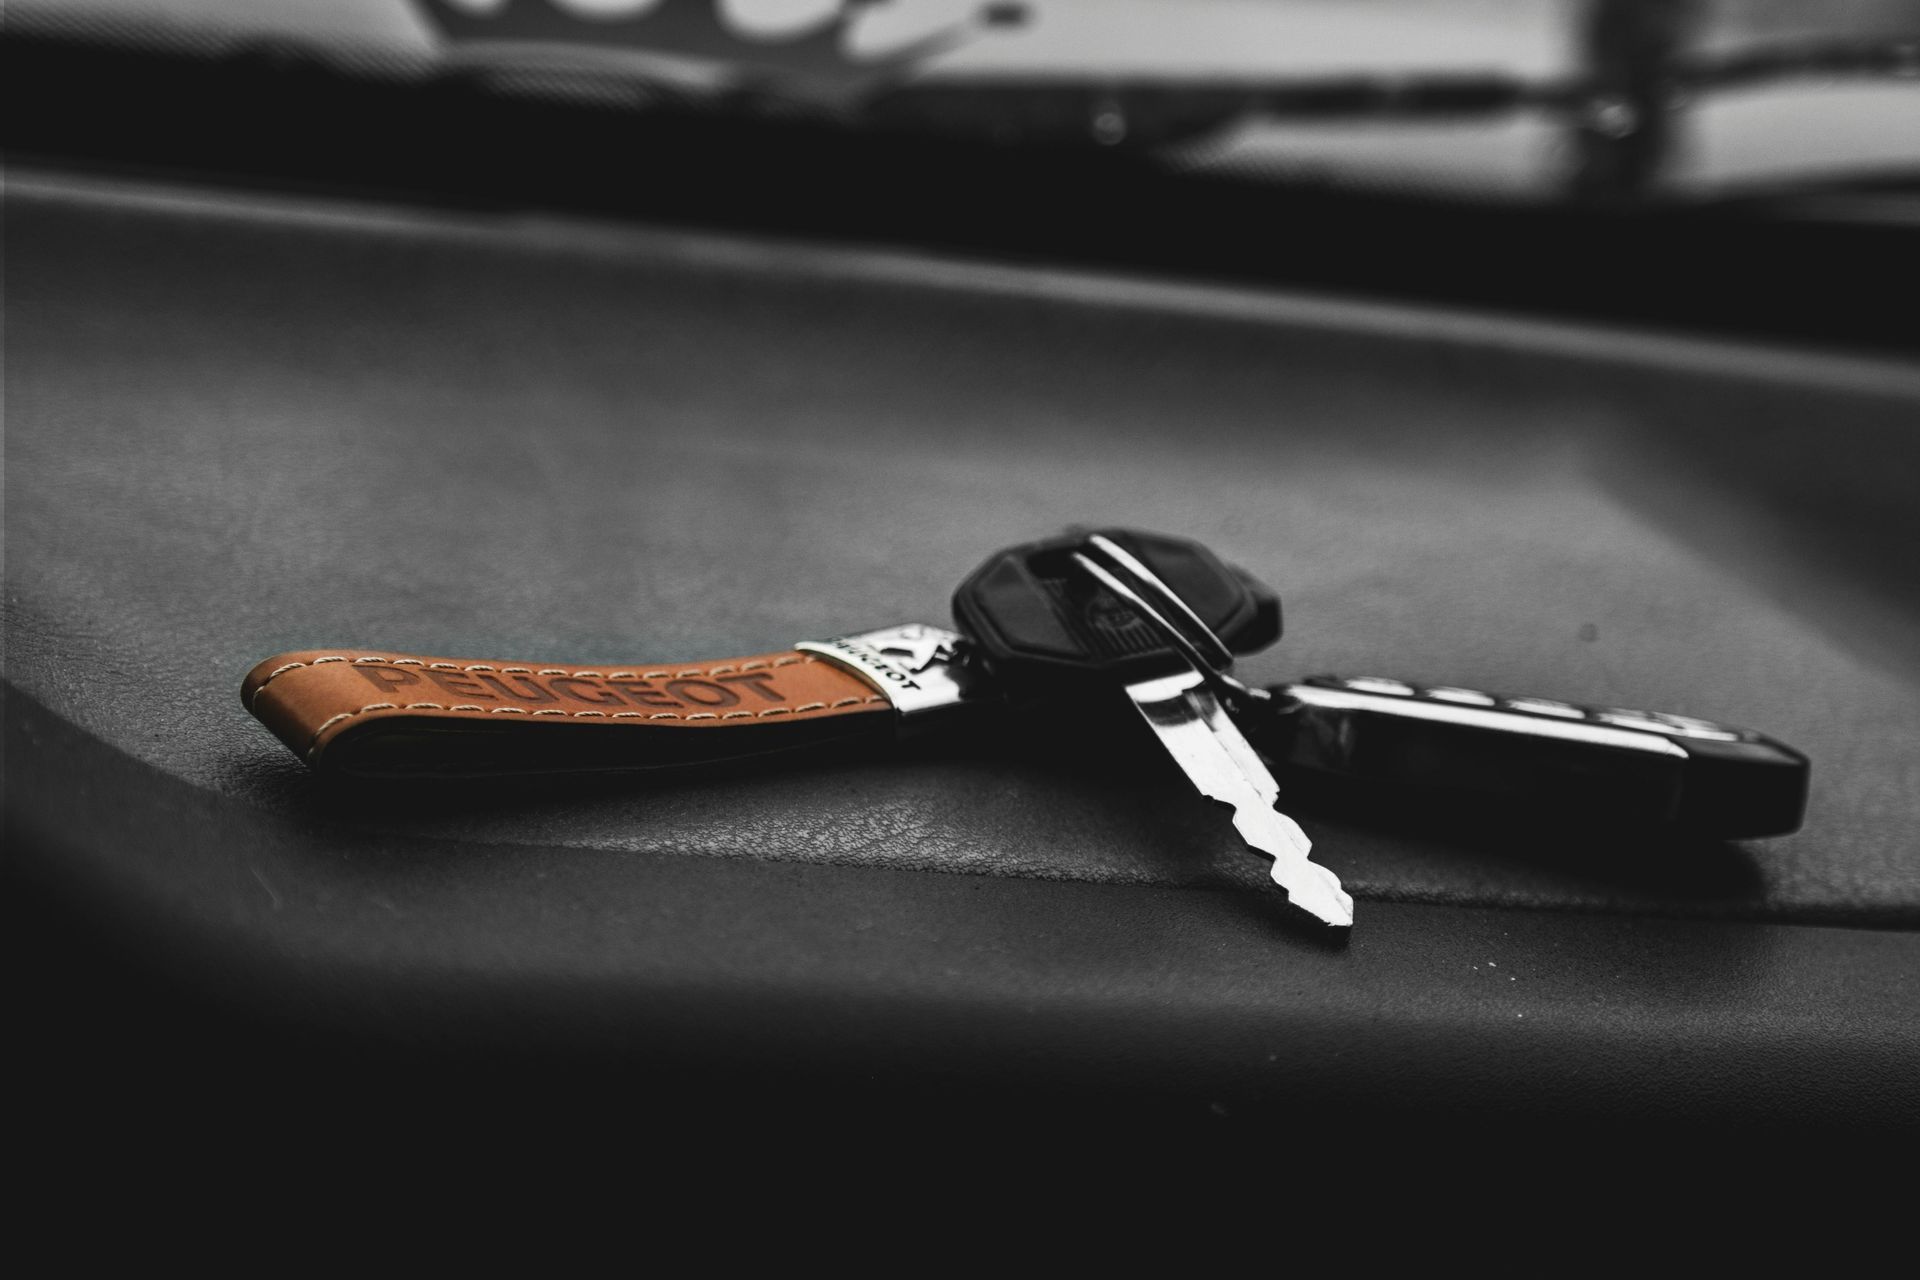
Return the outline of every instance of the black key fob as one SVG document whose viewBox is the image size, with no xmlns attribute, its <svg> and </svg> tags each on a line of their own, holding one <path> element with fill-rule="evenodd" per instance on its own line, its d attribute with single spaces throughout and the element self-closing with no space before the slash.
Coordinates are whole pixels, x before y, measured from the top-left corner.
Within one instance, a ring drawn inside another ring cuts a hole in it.
<svg viewBox="0 0 1920 1280">
<path fill-rule="evenodd" d="M 1690 717 L 1617 708 L 1586 707 L 1545 698 L 1507 697 L 1452 686 L 1419 686 L 1395 679 L 1316 677 L 1270 690 L 1274 698 L 1247 728 L 1257 748 L 1288 775 L 1316 774 L 1377 796 L 1388 791 L 1506 808 L 1586 826 L 1666 826 L 1721 838 L 1753 838 L 1796 831 L 1804 818 L 1811 769 L 1805 755 L 1765 735 Z"/>
<path fill-rule="evenodd" d="M 1128 529 L 1103 529 L 1023 544 L 996 553 L 969 575 L 952 598 L 956 623 L 996 674 L 1009 681 L 1094 678 L 1115 684 L 1178 671 L 1187 663 L 1180 650 L 1107 585 L 1075 567 L 1074 555 L 1102 536 L 1146 566 L 1232 654 L 1250 653 L 1274 643 L 1282 631 L 1280 600 L 1272 590 L 1222 561 L 1201 544 L 1167 535 Z"/>
</svg>

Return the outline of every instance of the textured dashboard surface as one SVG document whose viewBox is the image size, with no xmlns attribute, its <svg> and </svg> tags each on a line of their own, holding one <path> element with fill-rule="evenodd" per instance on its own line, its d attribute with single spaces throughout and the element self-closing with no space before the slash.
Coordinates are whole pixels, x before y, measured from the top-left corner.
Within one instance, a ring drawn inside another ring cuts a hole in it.
<svg viewBox="0 0 1920 1280">
<path fill-rule="evenodd" d="M 1744 846 L 1595 844 L 1570 829 L 1428 831 L 1403 816 L 1303 812 L 1320 854 L 1361 900 L 1584 908 L 1888 925 L 1920 920 L 1920 863 L 1910 839 L 1920 785 L 1920 535 L 1912 430 L 1920 378 L 1887 366 L 1324 302 L 488 214 L 445 214 L 98 184 L 26 174 L 8 194 L 7 679 L 54 715 L 161 773 L 267 814 L 467 844 L 783 860 L 1124 884 L 1258 886 L 1263 873 L 1143 744 L 1088 749 L 1061 732 L 741 778 L 498 789 L 398 811 L 375 789 L 339 792 L 311 777 L 238 706 L 239 676 L 267 653 L 330 644 L 590 662 L 694 660 L 907 620 L 945 621 L 950 587 L 994 546 L 1078 523 L 1125 523 L 1199 538 L 1279 588 L 1289 634 L 1245 668 L 1262 682 L 1322 671 L 1380 674 L 1701 715 L 1760 728 L 1803 748 L 1816 763 L 1811 818 L 1798 836 Z"/>
</svg>

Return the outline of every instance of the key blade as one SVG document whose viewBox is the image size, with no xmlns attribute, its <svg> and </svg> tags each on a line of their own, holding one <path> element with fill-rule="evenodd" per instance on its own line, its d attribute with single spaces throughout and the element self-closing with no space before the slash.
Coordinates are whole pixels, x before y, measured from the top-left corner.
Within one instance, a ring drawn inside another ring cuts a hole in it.
<svg viewBox="0 0 1920 1280">
<path fill-rule="evenodd" d="M 1169 753 L 1204 797 L 1232 807 L 1234 827 L 1248 845 L 1272 858 L 1271 879 L 1287 892 L 1292 902 L 1329 925 L 1348 928 L 1353 922 L 1353 902 L 1331 870 L 1310 861 L 1311 842 L 1296 822 L 1274 809 L 1279 786 L 1197 672 L 1189 672 L 1129 684 L 1127 693 Z"/>
</svg>

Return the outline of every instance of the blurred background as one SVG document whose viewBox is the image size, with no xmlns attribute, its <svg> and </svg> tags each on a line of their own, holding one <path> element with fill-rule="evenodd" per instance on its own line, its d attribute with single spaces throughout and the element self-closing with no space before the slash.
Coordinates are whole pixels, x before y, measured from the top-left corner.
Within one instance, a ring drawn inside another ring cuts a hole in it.
<svg viewBox="0 0 1920 1280">
<path fill-rule="evenodd" d="M 507 93 L 583 96 L 609 108 L 669 93 L 738 111 L 816 110 L 859 124 L 992 139 L 1150 149 L 1161 164 L 1295 184 L 1384 189 L 1487 200 L 1819 199 L 1823 216 L 1911 219 L 1920 158 L 1920 3 L 1915 0 L 1159 0 L 347 0 L 12 0 L 7 17 L 11 34 L 89 38 L 215 56 L 305 58 L 336 73 L 426 79 L 457 73 Z"/>
</svg>

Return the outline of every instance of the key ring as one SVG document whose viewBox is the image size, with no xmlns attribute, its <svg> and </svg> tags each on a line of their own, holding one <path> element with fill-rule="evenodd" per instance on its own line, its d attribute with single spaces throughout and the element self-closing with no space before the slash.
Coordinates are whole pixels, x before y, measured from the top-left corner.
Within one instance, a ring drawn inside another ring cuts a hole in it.
<svg viewBox="0 0 1920 1280">
<path fill-rule="evenodd" d="M 1180 652 L 1230 710 L 1268 703 L 1272 695 L 1245 685 L 1230 674 L 1234 656 L 1220 638 L 1195 614 L 1185 601 L 1139 559 L 1102 534 L 1089 535 L 1086 550 L 1071 552 L 1071 561 L 1121 599 Z M 1174 617 L 1185 623 L 1191 634 L 1175 623 Z M 1158 609 L 1149 597 L 1160 602 L 1167 612 Z"/>
</svg>

